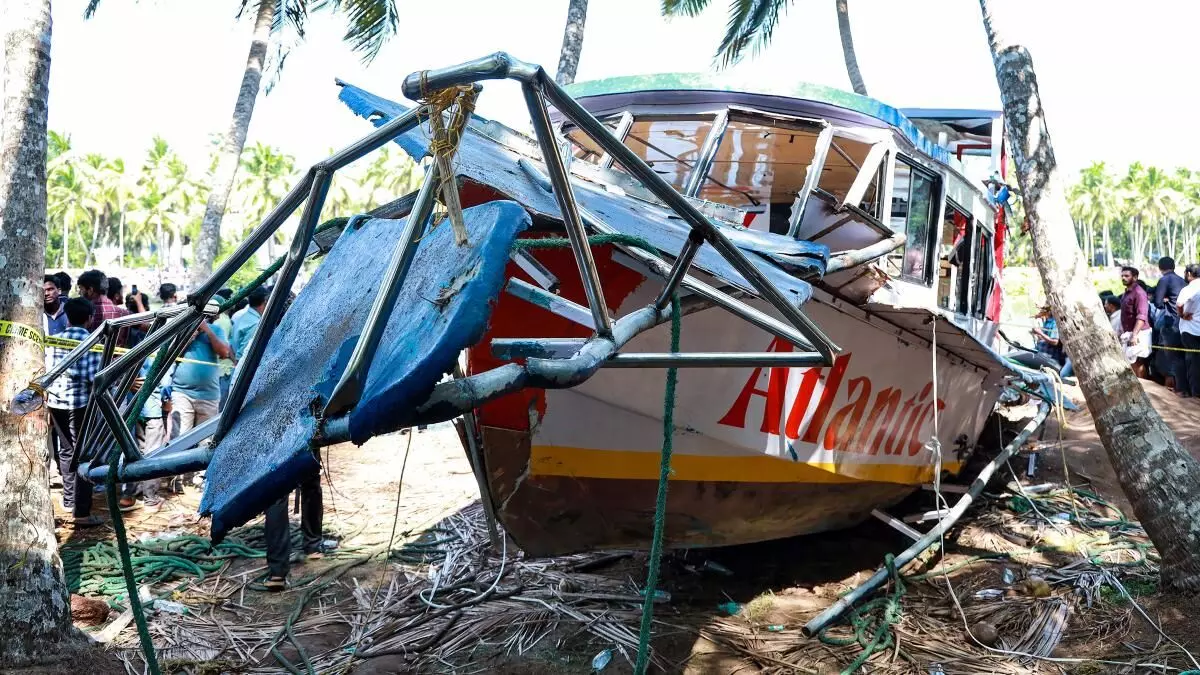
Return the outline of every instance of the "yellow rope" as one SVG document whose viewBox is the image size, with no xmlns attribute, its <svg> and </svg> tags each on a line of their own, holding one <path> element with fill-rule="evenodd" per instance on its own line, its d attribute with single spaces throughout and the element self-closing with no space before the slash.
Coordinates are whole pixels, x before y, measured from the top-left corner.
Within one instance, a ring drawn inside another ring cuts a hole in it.
<svg viewBox="0 0 1200 675">
<path fill-rule="evenodd" d="M 435 226 L 448 216 L 458 245 L 462 246 L 468 243 L 466 227 L 462 219 L 461 206 L 452 161 L 469 119 L 474 110 L 478 91 L 473 85 L 463 85 L 431 91 L 427 90 L 426 70 L 421 72 L 421 104 L 428 119 L 431 135 L 429 151 L 437 165 L 440 176 L 438 191 L 443 209 L 433 218 Z M 446 124 L 442 114 L 451 110 L 450 123 Z"/>
</svg>

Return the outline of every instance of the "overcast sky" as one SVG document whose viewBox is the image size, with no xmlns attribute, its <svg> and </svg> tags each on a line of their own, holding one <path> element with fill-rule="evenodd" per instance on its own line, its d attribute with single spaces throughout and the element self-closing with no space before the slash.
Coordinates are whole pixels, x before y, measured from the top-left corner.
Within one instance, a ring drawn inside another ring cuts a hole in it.
<svg viewBox="0 0 1200 675">
<path fill-rule="evenodd" d="M 155 133 L 162 135 L 191 162 L 202 166 L 212 134 L 227 126 L 249 45 L 250 21 L 234 21 L 238 0 L 105 0 L 94 20 L 82 19 L 83 0 L 54 2 L 50 127 L 70 134 L 76 148 L 139 160 Z M 1198 137 L 1164 122 L 1190 118 L 1200 106 L 1195 28 L 1200 22 L 1200 4 L 1183 0 L 994 0 L 1029 18 L 1025 41 L 1035 60 L 1059 161 L 1073 170 L 1099 159 L 1122 168 L 1134 159 L 1168 168 L 1183 164 L 1200 170 Z M 337 101 L 336 77 L 401 101 L 400 82 L 410 71 L 453 64 L 499 50 L 555 69 L 568 0 L 396 0 L 403 13 L 399 34 L 368 67 L 341 42 L 342 25 L 335 17 L 313 16 L 307 41 L 291 53 L 278 86 L 267 96 L 260 96 L 249 138 L 281 147 L 306 166 L 369 129 Z M 997 108 L 998 94 L 977 3 L 967 0 L 851 0 L 853 28 L 861 71 L 872 96 L 898 107 Z M 660 0 L 591 0 L 578 81 L 618 75 L 711 70 L 712 53 L 723 31 L 727 1 L 717 0 L 701 18 L 665 20 L 659 16 Z M 771 47 L 735 68 L 749 82 L 762 79 L 815 82 L 848 89 L 832 0 L 796 0 L 778 27 Z M 478 111 L 522 130 L 528 129 L 516 83 L 487 84 Z"/>
</svg>

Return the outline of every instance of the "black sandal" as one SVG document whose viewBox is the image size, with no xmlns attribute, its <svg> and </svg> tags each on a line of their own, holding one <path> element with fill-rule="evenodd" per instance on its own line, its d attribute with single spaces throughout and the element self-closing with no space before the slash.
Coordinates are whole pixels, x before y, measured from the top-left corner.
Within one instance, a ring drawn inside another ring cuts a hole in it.
<svg viewBox="0 0 1200 675">
<path fill-rule="evenodd" d="M 287 584 L 285 577 L 275 576 L 268 576 L 264 582 L 263 585 L 266 590 L 272 592 L 278 592 L 286 590 Z"/>
</svg>

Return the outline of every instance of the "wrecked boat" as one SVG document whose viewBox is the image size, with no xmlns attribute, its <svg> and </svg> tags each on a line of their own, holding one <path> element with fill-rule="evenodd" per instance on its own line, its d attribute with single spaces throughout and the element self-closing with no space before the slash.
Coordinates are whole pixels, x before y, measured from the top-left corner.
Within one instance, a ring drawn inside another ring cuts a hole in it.
<svg viewBox="0 0 1200 675">
<path fill-rule="evenodd" d="M 992 111 L 901 111 L 868 98 L 817 86 L 754 90 L 701 75 L 619 78 L 561 88 L 540 68 L 499 54 L 460 66 L 409 75 L 402 92 L 416 104 L 397 103 L 341 82 L 341 100 L 378 130 L 316 166 L 185 305 L 135 319 L 156 321 L 146 341 L 120 358 L 107 353 L 91 418 L 82 470 L 131 480 L 208 467 L 202 512 L 211 516 L 214 540 L 250 519 L 319 467 L 319 447 L 455 419 L 489 514 L 533 556 L 650 544 L 665 420 L 671 418 L 673 453 L 664 543 L 675 548 L 737 544 L 850 526 L 966 462 L 1012 372 L 994 350 L 1006 216 L 998 198 L 1004 150 L 1000 114 Z M 122 428 L 138 397 L 122 402 L 133 376 L 129 368 L 157 352 L 164 363 L 179 355 L 200 319 L 217 311 L 212 294 L 303 204 L 299 227 L 258 331 L 238 369 L 222 416 L 144 457 Z M 369 214 L 317 227 L 332 172 L 393 140 L 428 168 L 422 188 Z M 533 137 L 472 114 L 481 80 L 518 81 L 530 111 Z M 305 259 L 325 258 L 289 307 L 287 296 Z M 667 368 L 679 372 L 674 407 L 663 404 Z M 114 336 L 121 319 L 100 328 L 80 350 Z"/>
</svg>

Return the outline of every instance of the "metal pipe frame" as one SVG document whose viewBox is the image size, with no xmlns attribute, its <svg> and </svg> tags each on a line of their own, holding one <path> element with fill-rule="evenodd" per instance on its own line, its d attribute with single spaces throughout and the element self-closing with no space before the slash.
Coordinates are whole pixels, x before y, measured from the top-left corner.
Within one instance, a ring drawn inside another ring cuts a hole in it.
<svg viewBox="0 0 1200 675">
<path fill-rule="evenodd" d="M 622 111 L 617 125 L 613 132 L 614 137 L 623 142 L 630 131 L 635 120 L 634 115 L 629 111 Z M 613 157 L 607 153 L 604 153 L 597 164 L 603 168 L 612 168 L 614 161 Z"/>
<path fill-rule="evenodd" d="M 613 329 L 599 275 L 575 199 L 569 176 L 560 154 L 542 92 L 533 82 L 523 82 L 522 88 L 533 126 L 563 219 L 564 224 L 581 277 L 584 289 L 597 333 L 603 336 L 610 336 Z"/>
<path fill-rule="evenodd" d="M 695 354 L 673 353 L 619 353 L 604 362 L 601 367 L 610 368 L 751 368 L 784 367 L 792 368 L 819 367 L 824 365 L 823 355 L 817 352 L 772 352 L 754 353 L 732 352 L 708 352 Z"/>
<path fill-rule="evenodd" d="M 181 354 L 191 340 L 191 334 L 203 317 L 188 305 L 183 311 L 178 313 L 158 330 L 148 334 L 145 340 L 98 373 L 94 380 L 93 391 L 112 398 L 112 392 L 108 389 L 110 381 L 128 370 L 140 370 L 142 362 L 153 352 L 161 348 L 164 343 L 173 338 L 174 342 L 165 354 L 159 354 L 167 363 L 171 363 Z M 120 444 L 117 430 L 111 428 L 106 414 L 104 418 L 112 438 L 104 438 L 102 444 L 98 442 L 99 429 L 91 439 L 81 440 L 81 458 L 90 459 L 94 463 L 97 458 L 108 453 L 115 439 L 129 461 L 138 461 L 142 456 L 136 445 L 130 446 Z M 165 366 L 151 373 L 152 377 L 142 385 L 148 393 L 138 395 L 142 403 L 149 397 L 149 392 L 158 385 L 167 370 Z M 126 420 L 122 426 L 127 430 L 132 420 Z M 136 401 L 129 404 L 128 408 L 138 405 Z"/>
<path fill-rule="evenodd" d="M 116 347 L 116 337 L 120 331 L 108 320 L 104 320 L 97 330 L 103 335 L 104 346 L 101 358 L 101 369 L 107 368 L 111 364 Z M 94 424 L 95 412 L 98 398 L 96 394 L 98 390 L 90 396 L 84 410 L 83 418 L 80 424 L 81 433 L 77 443 L 81 449 Z M 82 453 L 77 452 L 74 459 L 77 467 Z"/>
<path fill-rule="evenodd" d="M 715 367 L 809 367 L 822 365 L 820 354 L 815 352 L 766 352 L 756 353 L 734 352 L 707 352 L 698 354 L 680 353 L 616 353 L 601 365 L 606 368 Z M 493 356 L 508 360 L 536 358 L 551 359 L 568 357 L 578 352 L 586 340 L 567 338 L 537 339 L 526 338 L 493 339 L 491 346 Z"/>
<path fill-rule="evenodd" d="M 239 270 L 305 200 L 306 195 L 311 197 L 311 187 L 318 171 L 324 170 L 330 175 L 391 141 L 398 136 L 416 127 L 423 108 L 416 107 L 376 129 L 371 133 L 312 167 L 262 222 L 200 287 L 187 298 L 188 303 L 203 308 L 228 279 Z"/>
<path fill-rule="evenodd" d="M 239 414 L 251 382 L 271 337 L 282 315 L 292 287 L 307 254 L 308 244 L 312 237 L 332 179 L 332 170 L 319 163 L 310 173 L 312 177 L 308 198 L 287 257 L 253 337 L 231 383 L 225 406 L 221 413 L 215 442 L 219 442 Z"/>
<path fill-rule="evenodd" d="M 214 417 L 196 426 L 135 462 L 127 462 L 121 466 L 118 476 L 118 482 L 128 482 L 152 479 L 205 468 L 212 453 L 211 448 L 197 448 L 198 444 L 210 437 L 215 431 L 220 418 Z M 102 480 L 107 476 L 108 468 L 107 463 L 91 462 L 90 466 L 80 465 L 80 471 L 86 473 L 92 481 Z M 205 458 L 203 464 L 198 464 L 200 458 Z"/>
<path fill-rule="evenodd" d="M 141 459 L 141 455 L 137 448 L 137 443 L 129 428 L 121 417 L 114 401 L 108 392 L 103 392 L 98 397 L 98 406 L 109 427 L 113 432 L 120 450 L 132 463 Z"/>
<path fill-rule="evenodd" d="M 699 151 L 698 158 L 684 186 L 683 194 L 689 197 L 698 197 L 706 181 L 719 146 L 730 120 L 729 109 L 725 108 L 718 113 L 714 119 L 711 127 Z"/>
<path fill-rule="evenodd" d="M 664 308 L 670 304 L 671 300 L 703 244 L 703 239 L 694 229 L 679 253 L 673 266 L 666 276 L 665 284 L 656 298 L 655 307 Z"/>
<path fill-rule="evenodd" d="M 943 534 L 951 528 L 982 492 L 996 471 L 1007 462 L 1044 422 L 1050 411 L 1049 403 L 1041 401 L 1037 413 L 1014 439 L 981 471 L 965 493 L 937 525 L 894 559 L 895 569 L 899 570 L 937 542 Z M 856 602 L 875 590 L 889 577 L 887 568 L 880 568 L 874 575 L 806 624 L 802 630 L 806 636 L 816 635 L 826 626 L 837 619 Z"/>
<path fill-rule="evenodd" d="M 904 245 L 908 236 L 904 233 L 900 233 L 863 248 L 836 254 L 830 257 L 827 263 L 825 275 L 827 275 L 857 266 L 886 254 Z"/>
<path fill-rule="evenodd" d="M 807 203 L 812 192 L 818 185 L 832 141 L 834 128 L 827 124 L 819 133 L 814 145 L 814 155 L 806 173 L 805 180 L 797 194 L 793 207 L 789 224 L 788 236 L 798 240 Z"/>
<path fill-rule="evenodd" d="M 108 469 L 98 466 L 97 455 L 105 455 L 115 441 L 131 465 L 143 459 L 129 432 L 128 421 L 121 418 L 141 405 L 149 395 L 140 393 L 134 401 L 118 406 L 115 400 L 124 398 L 146 358 L 173 337 L 177 340 L 166 352 L 159 355 L 167 363 L 175 361 L 190 342 L 192 332 L 205 315 L 216 315 L 218 307 L 210 302 L 216 291 L 262 247 L 302 202 L 307 202 L 301 225 L 292 243 L 284 270 L 285 283 L 277 284 L 261 328 L 250 346 L 253 358 L 248 367 L 240 369 L 239 408 L 256 365 L 285 304 L 300 263 L 305 256 L 333 173 L 417 126 L 424 108 L 415 108 L 387 123 L 311 168 L 271 212 L 206 281 L 181 304 L 109 320 L 78 345 L 53 369 L 32 382 L 30 387 L 43 389 L 107 336 L 103 366 L 93 382 L 94 395 L 85 414 L 80 457 L 90 456 L 98 477 L 105 477 Z M 153 321 L 145 341 L 113 360 L 116 329 Z M 149 392 L 156 388 L 168 368 L 160 366 L 142 386 Z M 236 415 L 227 411 L 210 427 L 223 433 Z M 112 434 L 98 447 L 99 428 L 95 421 L 102 418 Z M 154 469 L 148 466 L 127 474 L 135 481 L 139 472 Z M 99 419 L 94 412 L 96 406 L 101 412 Z M 111 389 L 118 378 L 115 395 Z"/>
<path fill-rule="evenodd" d="M 698 295 L 755 326 L 804 350 L 813 350 L 812 343 L 796 329 L 770 316 L 700 280 L 685 273 L 679 283 L 682 288 Z M 637 247 L 621 246 L 624 252 L 647 267 L 650 271 L 666 279 L 670 276 L 673 266 L 657 255 Z M 580 213 L 586 225 L 599 234 L 618 234 L 617 230 L 585 208 L 580 207 Z M 523 159 L 518 161 L 518 166 L 547 192 L 552 189 L 548 178 L 529 162 Z"/>
<path fill-rule="evenodd" d="M 345 369 L 324 408 L 323 416 L 337 416 L 357 404 L 364 389 L 370 367 L 402 286 L 408 274 L 431 215 L 442 178 L 439 163 L 430 166 L 411 212 L 408 217 L 381 284 L 381 292 L 376 294 L 369 314 Z"/>
<path fill-rule="evenodd" d="M 510 363 L 478 374 L 439 383 L 425 403 L 407 417 L 402 412 L 390 421 L 390 428 L 381 433 L 420 424 L 431 424 L 452 420 L 494 399 L 528 387 L 559 389 L 573 387 L 589 379 L 611 357 L 633 338 L 650 328 L 670 320 L 671 308 L 662 310 L 650 305 L 629 313 L 614 323 L 612 337 L 596 335 L 586 340 L 573 356 L 562 359 L 528 359 L 525 364 Z M 326 419 L 322 431 L 313 442 L 321 446 L 350 441 L 349 415 Z"/>
<path fill-rule="evenodd" d="M 510 259 L 514 262 L 542 288 L 552 293 L 556 293 L 561 285 L 559 279 L 534 256 L 528 250 L 514 249 L 510 254 Z"/>
<path fill-rule="evenodd" d="M 776 308 L 790 324 L 796 327 L 825 358 L 828 366 L 841 350 L 807 316 L 791 303 L 729 239 L 688 201 L 623 144 L 615 140 L 601 124 L 540 69 L 537 69 L 537 77 L 548 99 L 566 116 L 570 118 L 652 192 L 700 233 L 756 290 L 759 296 Z"/>
<path fill-rule="evenodd" d="M 517 278 L 510 278 L 505 287 L 506 292 L 529 303 L 591 330 L 595 330 L 595 325 L 591 314 L 587 308 L 568 299 L 543 289 Z"/>
</svg>

